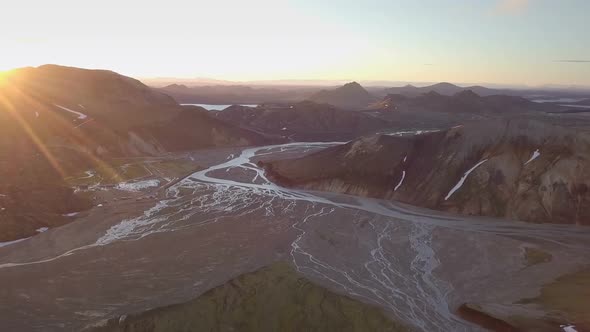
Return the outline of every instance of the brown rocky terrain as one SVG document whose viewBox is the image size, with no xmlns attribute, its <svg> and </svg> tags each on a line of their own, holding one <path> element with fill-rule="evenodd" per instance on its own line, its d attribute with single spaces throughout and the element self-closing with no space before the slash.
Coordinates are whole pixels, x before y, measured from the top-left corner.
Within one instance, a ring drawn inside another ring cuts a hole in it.
<svg viewBox="0 0 590 332">
<path fill-rule="evenodd" d="M 332 105 L 315 103 L 310 101 L 298 102 L 300 103 L 279 105 L 271 104 L 264 104 L 254 108 L 235 105 L 224 110 L 214 113 L 215 117 L 238 126 L 273 135 L 286 137 L 296 141 L 332 141 L 353 139 L 362 135 L 375 132 L 393 125 L 387 121 L 376 118 L 367 114 L 356 112 L 349 112 L 341 110 Z"/>
<path fill-rule="evenodd" d="M 390 199 L 425 207 L 469 215 L 483 215 L 541 223 L 590 224 L 589 163 L 590 141 L 587 133 L 536 121 L 507 120 L 479 123 L 418 135 L 376 135 L 362 138 L 340 146 L 330 148 L 298 159 L 269 162 L 264 164 L 267 173 L 282 185 Z"/>
<path fill-rule="evenodd" d="M 153 156 L 168 152 L 211 147 L 256 145 L 269 141 L 263 136 L 213 118 L 200 108 L 182 108 L 171 97 L 153 90 L 136 80 L 110 71 L 82 69 L 50 65 L 33 68 L 23 68 L 3 73 L 0 83 L 0 174 L 3 180 L 0 186 L 0 242 L 14 240 L 36 234 L 36 229 L 64 223 L 72 219 L 62 215 L 86 208 L 90 205 L 83 197 L 75 196 L 64 179 L 85 170 L 95 168 L 108 169 L 113 157 Z"/>
<path fill-rule="evenodd" d="M 107 331 L 147 332 L 170 331 L 337 331 L 409 331 L 408 329 L 390 319 L 379 309 L 341 295 L 336 294 L 301 277 L 286 263 L 276 263 L 268 267 L 249 273 L 241 275 L 209 291 L 189 302 L 154 309 L 141 313 L 110 320 L 104 326 L 89 329 L 96 332 Z"/>
</svg>

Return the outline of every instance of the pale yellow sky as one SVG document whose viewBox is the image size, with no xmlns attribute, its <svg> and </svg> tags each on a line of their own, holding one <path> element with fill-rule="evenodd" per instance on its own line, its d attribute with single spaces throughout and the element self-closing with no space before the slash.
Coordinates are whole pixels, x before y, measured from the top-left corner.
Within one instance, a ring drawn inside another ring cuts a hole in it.
<svg viewBox="0 0 590 332">
<path fill-rule="evenodd" d="M 0 70 L 51 63 L 89 68 L 105 68 L 136 77 L 207 77 L 231 80 L 320 79 L 480 82 L 535 85 L 548 83 L 590 85 L 590 47 L 585 35 L 590 29 L 585 14 L 590 2 L 574 0 L 557 3 L 546 0 L 448 0 L 400 1 L 386 0 L 348 1 L 289 0 L 141 1 L 20 0 L 3 3 L 0 24 L 1 57 Z"/>
</svg>

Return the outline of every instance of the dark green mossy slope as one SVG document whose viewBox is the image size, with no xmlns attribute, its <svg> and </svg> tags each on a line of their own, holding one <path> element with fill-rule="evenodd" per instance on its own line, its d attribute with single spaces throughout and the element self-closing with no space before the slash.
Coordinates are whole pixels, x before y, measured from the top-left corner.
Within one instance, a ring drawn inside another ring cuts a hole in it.
<svg viewBox="0 0 590 332">
<path fill-rule="evenodd" d="M 92 331 L 158 332 L 163 331 L 337 331 L 408 331 L 408 329 L 386 317 L 381 310 L 341 295 L 336 294 L 312 283 L 296 274 L 287 263 L 278 263 L 254 272 L 242 275 L 188 302 L 151 310 L 137 315 L 131 315 L 123 320 L 111 319 L 106 326 L 97 328 Z"/>
</svg>

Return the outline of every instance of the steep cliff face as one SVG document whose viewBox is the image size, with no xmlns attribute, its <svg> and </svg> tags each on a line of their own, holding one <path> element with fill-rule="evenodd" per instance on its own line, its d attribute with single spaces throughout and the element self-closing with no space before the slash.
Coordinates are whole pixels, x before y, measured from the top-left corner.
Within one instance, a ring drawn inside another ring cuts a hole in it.
<svg viewBox="0 0 590 332">
<path fill-rule="evenodd" d="M 89 329 L 94 332 L 119 331 L 133 332 L 186 331 L 360 331 L 410 331 L 405 327 L 391 320 L 378 309 L 358 302 L 347 297 L 333 293 L 299 276 L 285 263 L 278 263 L 269 267 L 237 277 L 189 302 L 151 310 L 143 313 L 126 316 L 108 321 L 104 326 Z"/>
<path fill-rule="evenodd" d="M 464 214 L 492 216 L 536 222 L 590 224 L 590 195 L 587 190 L 590 183 L 590 140 L 587 134 L 538 122 L 512 120 L 482 123 L 419 135 L 391 136 L 381 135 L 362 138 L 344 145 L 328 149 L 299 159 L 270 162 L 264 165 L 268 173 L 281 184 L 309 189 L 335 191 L 395 200 L 425 207 Z"/>
</svg>

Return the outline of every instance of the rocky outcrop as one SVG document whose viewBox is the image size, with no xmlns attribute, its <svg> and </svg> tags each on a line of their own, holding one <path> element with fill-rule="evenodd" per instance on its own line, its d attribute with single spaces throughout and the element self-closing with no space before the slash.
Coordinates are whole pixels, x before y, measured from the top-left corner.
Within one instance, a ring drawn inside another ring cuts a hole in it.
<svg viewBox="0 0 590 332">
<path fill-rule="evenodd" d="M 522 299 L 514 303 L 464 303 L 457 310 L 457 314 L 462 318 L 493 331 L 549 332 L 554 331 L 576 331 L 581 332 L 590 331 L 590 271 L 587 267 L 561 276 L 542 287 L 537 297 Z"/>
<path fill-rule="evenodd" d="M 395 200 L 421 206 L 463 214 L 491 216 L 535 222 L 545 222 L 590 225 L 590 194 L 587 189 L 590 184 L 590 140 L 587 134 L 541 122 L 511 120 L 481 123 L 418 135 L 379 135 L 362 138 L 343 145 L 327 149 L 298 159 L 270 162 L 263 165 L 268 173 L 278 182 L 284 185 L 309 189 L 335 191 Z"/>
<path fill-rule="evenodd" d="M 469 304 L 462 304 L 457 310 L 457 315 L 463 319 L 464 319 L 482 327 L 489 331 L 500 332 L 522 332 L 522 330 L 500 319 L 483 312 L 478 308 L 473 305 Z"/>
<path fill-rule="evenodd" d="M 407 328 L 389 319 L 377 308 L 360 303 L 345 296 L 336 294 L 312 283 L 296 274 L 286 263 L 277 263 L 269 267 L 237 277 L 207 292 L 191 301 L 109 320 L 102 326 L 88 329 L 95 332 L 118 331 L 134 332 L 185 331 L 344 331 L 409 331 Z"/>
</svg>

